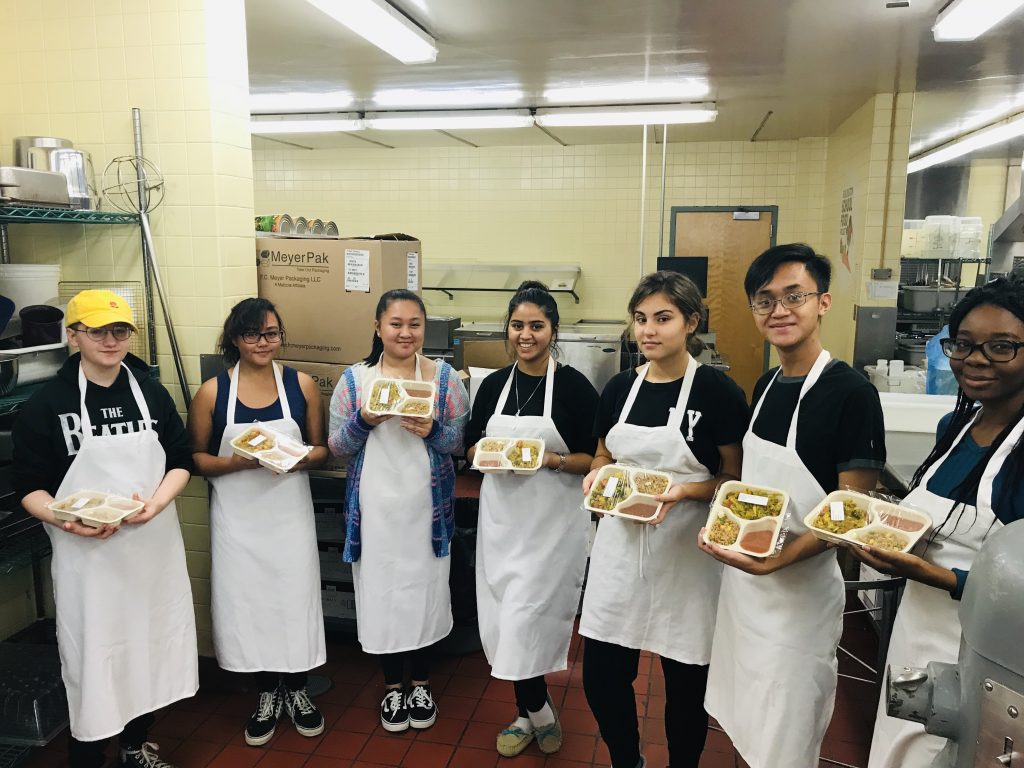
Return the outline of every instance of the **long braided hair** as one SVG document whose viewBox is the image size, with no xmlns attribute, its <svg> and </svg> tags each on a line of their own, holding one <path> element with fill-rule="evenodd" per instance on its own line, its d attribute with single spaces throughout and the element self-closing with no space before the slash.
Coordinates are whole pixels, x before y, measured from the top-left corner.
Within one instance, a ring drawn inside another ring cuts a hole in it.
<svg viewBox="0 0 1024 768">
<path fill-rule="evenodd" d="M 978 306 L 991 305 L 1005 309 L 1024 322 L 1024 274 L 1014 273 L 1008 276 L 971 290 L 952 310 L 949 320 L 950 336 L 955 338 L 963 319 Z M 946 526 L 959 508 L 953 530 L 959 525 L 968 502 L 976 497 L 982 476 L 989 462 L 1024 415 L 1023 408 L 997 436 L 983 456 L 954 490 L 953 504 L 942 523 L 931 534 L 929 541 L 933 540 Z M 974 418 L 980 406 L 965 395 L 962 388 L 958 388 L 956 404 L 950 421 L 931 452 L 914 474 L 910 488 L 918 487 L 931 466 L 945 455 L 961 432 Z M 999 506 L 1018 492 L 1024 472 L 1024 441 L 1018 440 L 1007 459 L 1009 468 L 998 499 L 993 500 L 993 506 Z"/>
</svg>

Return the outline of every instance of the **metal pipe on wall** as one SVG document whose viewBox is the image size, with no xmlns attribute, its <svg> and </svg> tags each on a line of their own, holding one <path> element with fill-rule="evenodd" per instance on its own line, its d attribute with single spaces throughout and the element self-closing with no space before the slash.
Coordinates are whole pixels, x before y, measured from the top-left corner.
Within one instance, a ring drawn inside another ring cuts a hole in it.
<svg viewBox="0 0 1024 768">
<path fill-rule="evenodd" d="M 661 187 L 660 210 L 658 257 L 666 256 L 663 249 L 664 241 L 666 182 L 667 152 L 667 132 L 668 124 L 662 125 L 662 172 Z"/>
<path fill-rule="evenodd" d="M 640 247 L 639 252 L 639 277 L 643 276 L 645 272 L 644 267 L 644 232 L 646 201 L 647 157 L 648 125 L 643 125 L 642 140 L 641 178 L 640 199 L 639 226 Z"/>
<path fill-rule="evenodd" d="M 158 361 L 155 325 L 155 317 L 152 296 L 152 279 L 149 265 L 150 259 L 146 257 L 147 240 L 144 229 L 141 234 L 141 245 L 143 252 L 144 294 L 148 321 L 147 336 L 147 343 L 150 365 L 156 366 Z M 134 151 L 136 158 L 143 158 L 141 122 L 141 113 L 139 108 L 132 108 L 132 118 L 134 145 Z M 139 210 L 145 212 L 148 208 L 148 195 L 145 182 L 145 172 L 142 162 L 137 162 L 136 167 L 138 183 Z"/>
</svg>

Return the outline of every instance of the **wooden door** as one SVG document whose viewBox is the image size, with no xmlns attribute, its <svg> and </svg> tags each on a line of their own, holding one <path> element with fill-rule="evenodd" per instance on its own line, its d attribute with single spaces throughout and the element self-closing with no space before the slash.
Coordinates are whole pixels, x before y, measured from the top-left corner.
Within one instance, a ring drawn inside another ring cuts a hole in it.
<svg viewBox="0 0 1024 768">
<path fill-rule="evenodd" d="M 729 374 L 750 398 L 756 381 L 764 371 L 765 342 L 755 326 L 743 286 L 743 279 L 750 264 L 758 255 L 771 246 L 772 213 L 761 211 L 758 219 L 733 219 L 733 211 L 675 211 L 673 220 L 674 238 L 674 256 L 699 256 L 708 258 L 706 303 L 709 311 L 710 329 L 717 333 L 717 347 L 731 367 Z"/>
</svg>

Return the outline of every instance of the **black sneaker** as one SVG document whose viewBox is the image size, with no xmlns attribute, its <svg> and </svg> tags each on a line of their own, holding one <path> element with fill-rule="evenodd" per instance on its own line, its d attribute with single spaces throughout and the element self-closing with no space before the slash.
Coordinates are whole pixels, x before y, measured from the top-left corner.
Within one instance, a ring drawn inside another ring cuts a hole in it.
<svg viewBox="0 0 1024 768">
<path fill-rule="evenodd" d="M 382 728 L 390 732 L 401 732 L 408 729 L 410 722 L 409 711 L 406 706 L 404 697 L 400 689 L 388 689 L 380 705 L 380 716 Z"/>
<path fill-rule="evenodd" d="M 436 720 L 438 710 L 432 698 L 429 685 L 414 685 L 406 698 L 406 706 L 409 712 L 409 722 L 412 728 L 419 729 L 425 729 L 431 727 Z"/>
<path fill-rule="evenodd" d="M 313 704 L 304 688 L 294 691 L 286 690 L 284 696 L 284 707 L 300 735 L 311 737 L 319 735 L 324 731 L 324 719 L 317 707 Z"/>
<path fill-rule="evenodd" d="M 261 692 L 257 710 L 250 719 L 245 730 L 245 742 L 251 746 L 260 746 L 266 744 L 273 736 L 276 728 L 276 724 L 282 710 L 283 698 L 279 690 L 269 692 Z"/>
<path fill-rule="evenodd" d="M 123 768 L 176 768 L 172 764 L 160 759 L 156 753 L 159 748 L 157 744 L 146 742 L 138 749 L 121 749 L 119 765 Z"/>
</svg>

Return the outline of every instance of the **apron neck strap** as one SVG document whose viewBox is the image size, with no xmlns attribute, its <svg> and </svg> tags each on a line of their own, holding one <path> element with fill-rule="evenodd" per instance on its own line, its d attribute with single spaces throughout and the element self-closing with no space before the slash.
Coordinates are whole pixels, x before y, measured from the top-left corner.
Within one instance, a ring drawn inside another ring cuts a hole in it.
<svg viewBox="0 0 1024 768">
<path fill-rule="evenodd" d="M 225 424 L 230 425 L 235 424 L 237 398 L 240 363 L 235 364 L 230 380 L 227 410 Z M 283 419 L 291 419 L 290 407 L 284 387 L 280 368 L 276 362 L 272 361 L 272 367 Z"/>
<path fill-rule="evenodd" d="M 414 376 L 416 381 L 422 381 L 421 356 L 417 353 L 415 353 L 415 363 Z M 374 367 L 378 378 L 385 378 L 383 371 L 383 354 Z"/>
<path fill-rule="evenodd" d="M 554 358 L 549 354 L 545 379 L 545 385 L 543 411 L 543 418 L 551 419 L 554 382 L 554 376 L 556 365 Z M 517 364 L 514 363 L 500 393 L 495 409 L 496 416 L 502 414 L 517 372 Z"/>
<path fill-rule="evenodd" d="M 796 441 L 796 435 L 800 405 L 805 395 L 817 382 L 831 358 L 830 353 L 823 349 L 812 366 L 802 385 L 789 427 L 786 446 L 791 449 L 795 449 Z M 750 421 L 751 429 L 756 421 L 768 392 L 782 371 L 781 365 L 776 371 L 763 392 L 755 407 Z"/>
<path fill-rule="evenodd" d="M 86 405 L 86 395 L 88 382 L 80 363 L 78 374 L 78 379 L 80 391 L 80 415 L 82 427 L 82 440 L 92 436 L 92 425 Z M 130 388 L 144 423 L 148 427 L 152 420 L 150 411 L 141 390 L 140 386 L 128 366 L 122 362 L 121 366 L 127 373 Z"/>
<path fill-rule="evenodd" d="M 1021 418 L 1010 432 L 992 457 L 985 469 L 979 484 L 976 503 L 978 509 L 992 510 L 992 502 L 994 479 L 999 473 L 1014 447 L 1021 439 L 1024 434 L 1024 418 Z"/>
<path fill-rule="evenodd" d="M 696 369 L 701 365 L 688 353 L 686 368 L 675 408 L 670 410 L 666 425 L 671 427 L 680 428 L 695 376 Z M 641 367 L 621 411 L 618 423 L 625 424 L 637 397 L 640 389 L 649 371 L 650 362 Z"/>
</svg>

